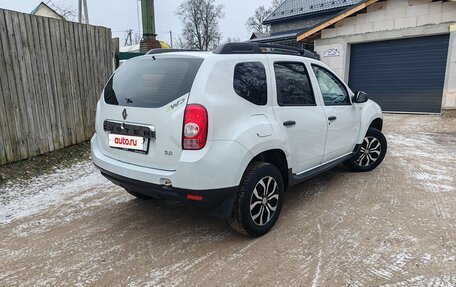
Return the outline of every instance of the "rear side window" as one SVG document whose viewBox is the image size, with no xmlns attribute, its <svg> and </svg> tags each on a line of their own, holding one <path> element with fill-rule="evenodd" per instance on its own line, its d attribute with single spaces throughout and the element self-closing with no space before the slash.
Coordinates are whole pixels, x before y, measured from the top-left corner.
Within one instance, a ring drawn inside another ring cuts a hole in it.
<svg viewBox="0 0 456 287">
<path fill-rule="evenodd" d="M 204 59 L 190 58 L 163 58 L 150 56 L 146 58 L 142 57 L 128 61 L 120 67 L 106 85 L 104 93 L 105 102 L 112 105 L 136 107 L 153 108 L 161 107 L 182 96 L 190 92 L 193 82 Z"/>
<path fill-rule="evenodd" d="M 274 65 L 276 80 L 278 103 L 281 106 L 315 106 L 316 102 L 305 65 L 303 63 L 285 62 L 276 62 Z"/>
<path fill-rule="evenodd" d="M 240 63 L 236 65 L 234 73 L 234 89 L 237 94 L 241 97 L 254 104 L 259 105 L 267 105 L 267 84 L 266 73 L 265 68 L 263 64 L 259 62 L 249 62 L 247 63 Z"/>
</svg>

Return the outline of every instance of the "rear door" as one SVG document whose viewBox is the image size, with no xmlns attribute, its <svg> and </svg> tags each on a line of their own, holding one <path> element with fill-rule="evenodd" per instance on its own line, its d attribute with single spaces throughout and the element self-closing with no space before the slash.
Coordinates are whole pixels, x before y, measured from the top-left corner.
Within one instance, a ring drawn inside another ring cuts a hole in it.
<svg viewBox="0 0 456 287">
<path fill-rule="evenodd" d="M 293 173 L 298 174 L 315 167 L 321 164 L 322 159 L 324 152 L 327 129 L 327 124 L 324 112 L 321 106 L 318 105 L 311 85 L 307 68 L 303 62 L 294 62 L 274 61 L 273 66 L 277 95 L 277 104 L 274 108 L 274 112 L 278 121 L 286 133 L 291 144 L 291 151 L 292 167 Z"/>
<path fill-rule="evenodd" d="M 339 157 L 346 155 L 354 150 L 360 129 L 360 113 L 357 107 L 352 105 L 349 91 L 346 86 L 334 73 L 322 66 L 314 64 L 312 66 L 317 83 L 316 87 L 317 92 L 321 94 L 324 102 L 324 111 L 327 119 L 328 129 L 325 152 L 323 163 L 331 161 Z"/>
<path fill-rule="evenodd" d="M 171 55 L 148 55 L 143 57 L 138 57 L 123 64 L 115 73 L 106 85 L 99 107 L 97 117 L 97 131 L 99 144 L 104 154 L 120 161 L 140 166 L 165 170 L 176 170 L 182 150 L 182 128 L 185 109 L 193 82 L 203 61 L 201 58 Z"/>
</svg>

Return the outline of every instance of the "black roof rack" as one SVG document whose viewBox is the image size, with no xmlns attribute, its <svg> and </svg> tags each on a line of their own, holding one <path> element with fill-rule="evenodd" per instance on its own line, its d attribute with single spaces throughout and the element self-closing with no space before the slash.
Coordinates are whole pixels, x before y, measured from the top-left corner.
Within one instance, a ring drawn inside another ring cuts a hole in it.
<svg viewBox="0 0 456 287">
<path fill-rule="evenodd" d="M 147 52 L 146 55 L 162 54 L 166 53 L 177 52 L 205 52 L 201 50 L 183 49 L 173 49 L 159 48 L 155 48 L 157 49 L 153 49 Z"/>
<path fill-rule="evenodd" d="M 247 42 L 241 43 L 228 43 L 220 45 L 217 49 L 214 50 L 213 54 L 276 54 L 295 55 L 320 60 L 320 56 L 316 53 L 311 51 L 288 46 L 268 44 L 261 43 Z M 146 53 L 146 55 L 152 55 L 168 53 L 175 52 L 206 52 L 202 50 L 188 49 L 174 49 L 156 48 L 158 49 L 153 49 Z"/>
<path fill-rule="evenodd" d="M 242 43 L 227 43 L 219 46 L 214 52 L 216 54 L 278 54 L 295 55 L 320 60 L 320 56 L 316 53 L 303 49 L 288 46 L 278 45 L 259 43 L 247 42 Z"/>
</svg>

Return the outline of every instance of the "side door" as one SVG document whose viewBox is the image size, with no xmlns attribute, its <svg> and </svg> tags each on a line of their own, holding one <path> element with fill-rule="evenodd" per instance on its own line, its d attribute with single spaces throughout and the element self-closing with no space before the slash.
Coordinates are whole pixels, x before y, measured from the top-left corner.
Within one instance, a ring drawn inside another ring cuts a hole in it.
<svg viewBox="0 0 456 287">
<path fill-rule="evenodd" d="M 351 96 L 348 88 L 336 75 L 326 68 L 316 64 L 312 64 L 312 67 L 319 92 L 322 96 L 324 103 L 323 108 L 327 118 L 328 124 L 328 130 L 326 144 L 325 154 L 323 159 L 323 163 L 331 161 L 337 158 L 348 154 L 354 150 L 360 129 L 360 114 L 359 110 L 351 101 Z"/>
<path fill-rule="evenodd" d="M 303 62 L 271 61 L 275 79 L 276 101 L 274 105 L 274 113 L 279 123 L 290 140 L 292 168 L 293 173 L 298 174 L 315 167 L 321 164 L 323 158 L 327 131 L 327 122 L 326 117 L 322 108 L 318 103 L 314 94 L 308 70 Z"/>
</svg>

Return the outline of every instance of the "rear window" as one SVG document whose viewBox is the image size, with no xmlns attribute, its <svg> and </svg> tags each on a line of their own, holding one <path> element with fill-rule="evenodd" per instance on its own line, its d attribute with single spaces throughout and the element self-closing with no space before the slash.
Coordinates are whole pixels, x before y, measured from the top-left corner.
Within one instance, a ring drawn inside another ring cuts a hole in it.
<svg viewBox="0 0 456 287">
<path fill-rule="evenodd" d="M 236 65 L 234 73 L 234 81 L 233 86 L 235 91 L 239 96 L 252 103 L 258 105 L 267 105 L 267 86 L 266 73 L 265 68 L 263 64 L 259 62 L 249 62 L 247 63 L 241 63 Z"/>
<path fill-rule="evenodd" d="M 192 58 L 176 58 L 142 57 L 125 62 L 116 72 L 106 85 L 104 93 L 104 97 L 107 104 L 124 106 L 137 107 L 154 108 L 161 107 L 182 96 L 190 92 L 193 82 L 204 59 Z"/>
<path fill-rule="evenodd" d="M 295 62 L 278 62 L 274 64 L 276 80 L 278 103 L 281 106 L 315 106 L 316 103 L 308 74 L 304 64 Z"/>
</svg>

